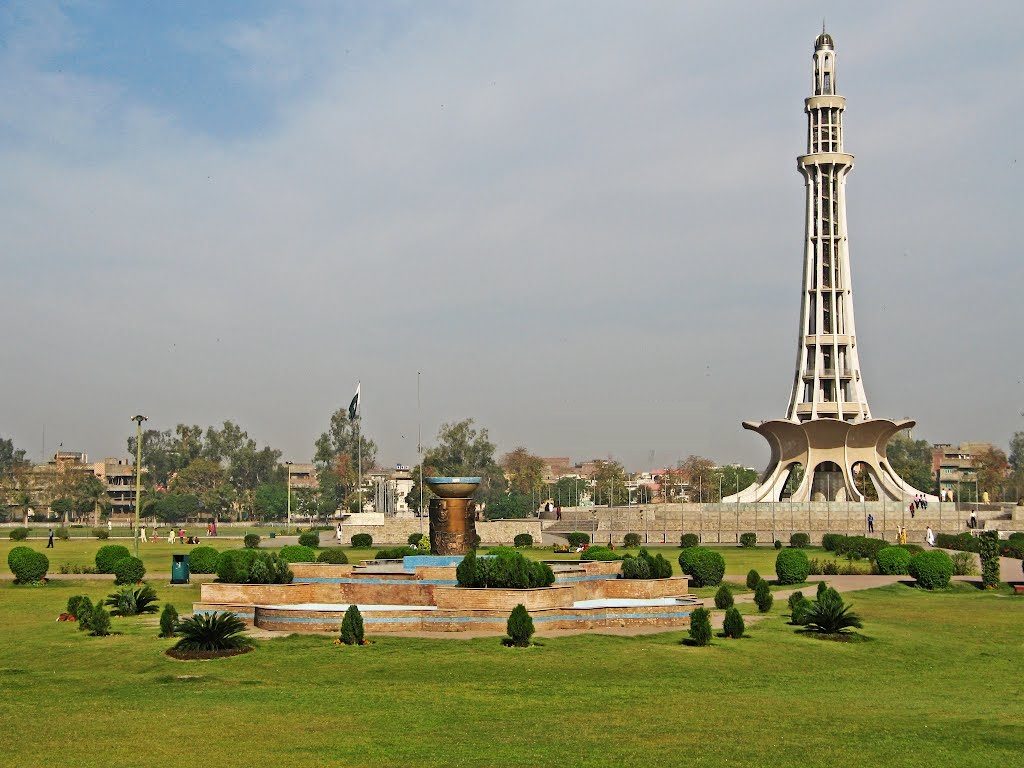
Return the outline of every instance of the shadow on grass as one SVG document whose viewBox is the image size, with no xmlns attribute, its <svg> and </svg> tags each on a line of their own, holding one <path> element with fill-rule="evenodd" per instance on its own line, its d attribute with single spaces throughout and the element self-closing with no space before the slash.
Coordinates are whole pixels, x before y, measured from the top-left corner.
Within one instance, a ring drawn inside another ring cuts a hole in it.
<svg viewBox="0 0 1024 768">
<path fill-rule="evenodd" d="M 808 629 L 801 629 L 796 631 L 796 634 L 820 640 L 844 643 L 860 643 L 873 641 L 873 639 L 859 633 L 851 632 L 826 633 Z"/>
</svg>

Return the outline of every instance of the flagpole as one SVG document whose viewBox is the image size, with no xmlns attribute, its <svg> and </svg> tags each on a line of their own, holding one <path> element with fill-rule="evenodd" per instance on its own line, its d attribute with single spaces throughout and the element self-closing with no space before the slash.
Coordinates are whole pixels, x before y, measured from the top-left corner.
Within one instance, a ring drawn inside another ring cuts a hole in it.
<svg viewBox="0 0 1024 768">
<path fill-rule="evenodd" d="M 423 519 L 423 461 L 422 454 L 421 421 L 420 371 L 417 371 L 417 451 L 419 467 L 419 501 L 418 510 L 420 518 L 420 534 L 423 535 L 424 522 Z"/>
<path fill-rule="evenodd" d="M 361 406 L 361 381 L 357 385 L 356 421 L 357 441 L 357 460 L 358 484 L 357 488 L 358 508 L 358 512 L 363 512 L 363 507 L 361 495 L 362 491 L 361 474 L 361 416 L 360 412 Z"/>
</svg>

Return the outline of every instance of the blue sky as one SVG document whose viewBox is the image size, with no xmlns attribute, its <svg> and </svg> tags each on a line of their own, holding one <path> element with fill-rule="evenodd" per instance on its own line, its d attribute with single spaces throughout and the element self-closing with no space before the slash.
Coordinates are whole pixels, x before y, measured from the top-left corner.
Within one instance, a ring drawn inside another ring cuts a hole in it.
<svg viewBox="0 0 1024 768">
<path fill-rule="evenodd" d="M 506 450 L 522 444 L 545 455 L 617 456 L 633 467 L 670 462 L 694 452 L 760 466 L 768 453 L 739 421 L 782 416 L 793 372 L 800 282 L 803 192 L 794 157 L 802 151 L 811 48 L 824 9 L 838 48 L 838 88 L 848 99 L 846 146 L 858 159 L 848 185 L 851 255 L 862 367 L 874 414 L 919 419 L 918 435 L 937 441 L 1005 440 L 1024 425 L 1024 363 L 1019 348 L 1021 259 L 1014 226 L 1022 205 L 1018 143 L 1024 73 L 1024 13 L 1018 3 L 707 4 L 651 3 L 93 3 L 8 3 L 0 9 L 0 253 L 7 291 L 0 312 L 7 334 L 0 433 L 39 455 L 41 435 L 99 456 L 121 452 L 132 413 L 145 411 L 157 427 L 232 419 L 298 461 L 360 379 L 366 400 L 365 422 L 387 462 L 415 460 L 416 371 L 423 371 L 423 434 L 445 422 L 473 415 Z"/>
</svg>

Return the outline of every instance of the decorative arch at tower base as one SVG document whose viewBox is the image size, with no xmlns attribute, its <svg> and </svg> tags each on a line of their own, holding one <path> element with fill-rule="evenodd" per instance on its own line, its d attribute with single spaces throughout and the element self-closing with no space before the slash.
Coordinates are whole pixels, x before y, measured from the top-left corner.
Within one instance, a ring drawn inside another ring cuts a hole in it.
<svg viewBox="0 0 1024 768">
<path fill-rule="evenodd" d="M 770 502 L 782 500 L 784 495 L 792 502 L 865 500 L 865 495 L 858 486 L 858 478 L 863 488 L 866 481 L 855 475 L 854 467 L 866 475 L 878 496 L 893 501 L 907 500 L 919 495 L 930 501 L 938 501 L 937 497 L 922 492 L 907 483 L 890 467 L 886 453 L 886 445 L 897 432 L 915 426 L 914 420 L 871 419 L 859 422 L 847 422 L 834 419 L 815 419 L 801 423 L 785 420 L 743 423 L 744 428 L 757 432 L 767 440 L 771 448 L 771 459 L 768 467 L 757 482 L 737 493 L 725 498 L 724 502 Z"/>
</svg>

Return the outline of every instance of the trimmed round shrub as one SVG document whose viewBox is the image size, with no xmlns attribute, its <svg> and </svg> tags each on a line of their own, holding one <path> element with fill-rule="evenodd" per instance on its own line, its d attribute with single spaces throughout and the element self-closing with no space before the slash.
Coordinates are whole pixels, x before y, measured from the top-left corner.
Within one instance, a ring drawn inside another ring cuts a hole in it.
<svg viewBox="0 0 1024 768">
<path fill-rule="evenodd" d="M 529 533 L 521 533 L 516 535 L 515 535 L 513 543 L 515 547 L 532 547 L 534 542 L 532 535 Z"/>
<path fill-rule="evenodd" d="M 623 579 L 651 579 L 651 570 L 647 560 L 643 558 L 627 556 L 623 560 L 621 575 Z"/>
<path fill-rule="evenodd" d="M 316 553 L 314 549 L 310 547 L 302 545 L 287 545 L 282 547 L 279 554 L 282 559 L 289 563 L 298 563 L 296 562 L 308 563 L 315 562 L 316 558 Z"/>
<path fill-rule="evenodd" d="M 341 548 L 335 547 L 322 549 L 317 556 L 317 562 L 321 563 L 336 564 L 346 564 L 349 562 L 346 554 Z"/>
<path fill-rule="evenodd" d="M 731 608 L 734 604 L 734 597 L 728 585 L 722 584 L 716 592 L 714 598 L 715 607 L 721 610 Z"/>
<path fill-rule="evenodd" d="M 757 542 L 757 537 L 755 532 L 745 532 L 740 535 L 739 540 L 739 546 L 746 548 L 751 548 L 756 546 Z"/>
<path fill-rule="evenodd" d="M 350 645 L 361 645 L 365 643 L 364 621 L 357 605 L 351 604 L 346 611 L 341 626 L 340 635 L 340 639 L 343 644 Z"/>
<path fill-rule="evenodd" d="M 7 560 L 8 566 L 15 577 L 15 581 L 22 584 L 38 582 L 44 578 L 49 568 L 49 560 L 43 553 L 26 546 L 16 546 L 9 551 Z"/>
<path fill-rule="evenodd" d="M 826 551 L 835 552 L 838 542 L 845 537 L 841 534 L 833 533 L 825 533 L 822 538 L 822 546 Z"/>
<path fill-rule="evenodd" d="M 210 574 L 216 572 L 218 558 L 220 554 L 215 548 L 208 546 L 198 546 L 191 551 L 188 556 L 189 569 L 191 573 L 202 574 Z"/>
<path fill-rule="evenodd" d="M 133 584 L 141 582 L 146 572 L 146 570 L 142 560 L 133 556 L 128 556 L 117 561 L 114 566 L 115 579 L 114 583 L 120 585 Z"/>
<path fill-rule="evenodd" d="M 246 549 L 256 549 L 259 545 L 261 538 L 257 533 L 247 533 L 243 538 L 243 544 Z"/>
<path fill-rule="evenodd" d="M 754 589 L 762 580 L 762 578 L 757 570 L 751 569 L 748 573 L 745 581 L 747 588 Z"/>
<path fill-rule="evenodd" d="M 813 602 L 802 595 L 803 594 L 798 592 L 793 594 L 799 595 L 799 599 L 790 603 L 790 616 L 792 625 L 805 626 L 808 624 L 810 619 L 809 615 L 814 606 Z"/>
<path fill-rule="evenodd" d="M 641 536 L 637 533 L 627 533 L 624 537 L 624 546 L 627 548 L 638 548 L 641 544 Z"/>
<path fill-rule="evenodd" d="M 529 647 L 534 630 L 532 619 L 524 605 L 518 603 L 512 611 L 507 621 L 506 629 L 510 644 L 515 647 Z"/>
<path fill-rule="evenodd" d="M 678 560 L 682 571 L 689 576 L 695 587 L 716 586 L 721 582 L 725 572 L 725 562 L 721 554 L 708 548 L 698 546 L 685 549 L 680 553 Z"/>
<path fill-rule="evenodd" d="M 712 631 L 710 617 L 710 612 L 704 608 L 697 608 L 691 613 L 690 618 L 689 636 L 693 645 L 704 647 L 710 644 L 712 636 Z"/>
<path fill-rule="evenodd" d="M 352 548 L 371 548 L 373 544 L 373 539 L 371 535 L 366 533 L 359 533 L 353 535 L 350 540 Z"/>
<path fill-rule="evenodd" d="M 54 529 L 54 536 L 61 540 L 69 540 L 70 536 L 69 528 L 62 526 Z"/>
<path fill-rule="evenodd" d="M 102 605 L 98 603 L 94 605 L 89 618 L 87 628 L 91 636 L 106 636 L 110 634 L 110 615 Z"/>
<path fill-rule="evenodd" d="M 806 581 L 810 571 L 809 559 L 802 549 L 789 548 L 778 552 L 775 567 L 778 584 L 797 584 Z"/>
<path fill-rule="evenodd" d="M 914 556 L 909 560 L 908 573 L 915 578 L 919 586 L 929 590 L 947 587 L 953 574 L 953 562 L 945 552 L 933 549 Z"/>
<path fill-rule="evenodd" d="M 589 534 L 577 531 L 568 533 L 565 537 L 569 545 L 574 548 L 583 547 L 589 544 L 591 540 Z"/>
<path fill-rule="evenodd" d="M 791 612 L 799 605 L 802 600 L 806 599 L 802 591 L 798 590 L 791 593 L 787 601 L 787 605 Z"/>
<path fill-rule="evenodd" d="M 790 547 L 803 549 L 810 545 L 810 536 L 806 533 L 800 532 L 796 532 L 791 535 L 789 543 Z"/>
<path fill-rule="evenodd" d="M 26 540 L 29 534 L 29 529 L 25 527 L 15 527 L 10 530 L 9 535 L 9 539 L 12 541 L 22 541 Z"/>
<path fill-rule="evenodd" d="M 680 548 L 684 549 L 699 546 L 700 543 L 698 534 L 689 533 L 681 534 L 680 541 Z"/>
<path fill-rule="evenodd" d="M 724 618 L 723 631 L 726 637 L 737 639 L 743 636 L 745 629 L 745 624 L 741 614 L 737 608 L 734 607 L 727 610 Z"/>
<path fill-rule="evenodd" d="M 882 549 L 877 553 L 875 561 L 877 566 L 878 573 L 885 575 L 901 575 L 908 574 L 908 569 L 911 558 L 911 553 L 902 547 L 896 546 L 889 546 Z"/>
<path fill-rule="evenodd" d="M 106 528 L 96 528 L 91 530 L 92 536 L 99 540 L 105 540 L 109 539 L 110 533 Z"/>
<path fill-rule="evenodd" d="M 590 546 L 580 554 L 580 561 L 612 561 L 621 559 L 617 553 L 605 546 Z"/>
<path fill-rule="evenodd" d="M 771 609 L 774 599 L 766 580 L 761 580 L 757 585 L 754 592 L 754 600 L 760 612 L 765 613 Z"/>
<path fill-rule="evenodd" d="M 301 534 L 298 539 L 299 545 L 313 549 L 319 548 L 320 540 L 319 533 L 315 531 L 308 531 Z"/>
<path fill-rule="evenodd" d="M 107 574 L 114 573 L 114 567 L 118 561 L 132 555 L 127 547 L 119 544 L 102 545 L 97 551 L 95 557 L 95 564 L 98 572 Z"/>
<path fill-rule="evenodd" d="M 871 538 L 864 536 L 843 536 L 836 542 L 835 549 L 836 554 L 857 557 L 874 560 L 877 552 L 890 545 L 885 541 L 877 538 Z"/>
<path fill-rule="evenodd" d="M 921 545 L 909 543 L 907 544 L 902 544 L 894 545 L 906 550 L 912 556 L 918 554 L 925 551 Z"/>
<path fill-rule="evenodd" d="M 782 544 L 781 540 L 776 539 L 774 543 L 774 547 L 776 550 L 780 550 L 782 548 Z"/>
</svg>

